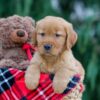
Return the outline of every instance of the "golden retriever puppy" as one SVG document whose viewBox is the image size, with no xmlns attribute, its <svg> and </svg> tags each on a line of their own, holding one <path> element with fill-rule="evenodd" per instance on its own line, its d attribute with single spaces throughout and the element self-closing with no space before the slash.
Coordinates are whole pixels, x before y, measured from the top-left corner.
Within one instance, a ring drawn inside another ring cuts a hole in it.
<svg viewBox="0 0 100 100">
<path fill-rule="evenodd" d="M 72 26 L 73 25 L 63 19 L 59 17 L 48 16 L 37 22 L 36 27 L 36 33 L 34 37 L 33 35 L 33 43 L 37 45 L 38 50 L 35 53 L 30 63 L 30 65 L 27 70 L 25 76 L 25 80 L 26 86 L 30 89 L 36 89 L 37 85 L 38 87 L 40 76 L 40 72 L 48 73 L 52 73 L 55 75 L 53 81 L 53 87 L 55 92 L 58 93 L 62 93 L 65 89 L 70 80 L 70 76 L 71 77 L 76 74 L 80 74 L 81 76 L 81 81 L 83 81 L 84 77 L 84 70 L 82 66 L 74 57 L 71 50 L 72 46 L 76 43 L 77 37 L 77 35 Z"/>
</svg>

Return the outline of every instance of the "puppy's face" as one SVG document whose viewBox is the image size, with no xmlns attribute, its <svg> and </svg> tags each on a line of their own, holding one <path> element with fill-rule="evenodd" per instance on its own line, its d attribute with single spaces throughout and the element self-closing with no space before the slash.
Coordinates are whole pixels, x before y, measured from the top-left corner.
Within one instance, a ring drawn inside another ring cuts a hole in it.
<svg viewBox="0 0 100 100">
<path fill-rule="evenodd" d="M 66 23 L 66 21 L 64 19 L 56 17 L 49 17 L 51 16 L 47 17 L 43 19 L 38 22 L 37 21 L 36 32 L 36 40 L 39 52 L 41 53 L 39 54 L 50 56 L 56 56 L 63 52 L 64 49 L 71 48 L 70 46 L 74 44 L 71 43 L 71 45 L 67 43 L 69 41 L 67 41 L 69 37 L 68 33 L 67 32 L 72 29 L 69 27 L 71 27 L 69 23 Z M 72 42 L 71 39 L 70 42 Z M 69 47 L 66 46 L 69 45 Z"/>
</svg>

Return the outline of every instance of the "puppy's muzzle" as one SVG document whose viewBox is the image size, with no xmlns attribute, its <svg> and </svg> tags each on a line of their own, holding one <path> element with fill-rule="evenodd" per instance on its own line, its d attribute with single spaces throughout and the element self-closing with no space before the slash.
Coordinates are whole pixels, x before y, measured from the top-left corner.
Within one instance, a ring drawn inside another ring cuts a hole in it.
<svg viewBox="0 0 100 100">
<path fill-rule="evenodd" d="M 46 51 L 50 51 L 52 47 L 52 45 L 50 44 L 46 44 L 45 43 L 44 48 Z"/>
</svg>

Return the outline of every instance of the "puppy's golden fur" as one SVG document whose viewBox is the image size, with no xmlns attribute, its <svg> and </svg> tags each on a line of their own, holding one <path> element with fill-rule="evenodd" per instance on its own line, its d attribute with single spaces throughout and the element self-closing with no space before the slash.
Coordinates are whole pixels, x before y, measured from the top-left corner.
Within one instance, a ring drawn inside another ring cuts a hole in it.
<svg viewBox="0 0 100 100">
<path fill-rule="evenodd" d="M 70 77 L 71 77 L 75 74 L 80 74 L 81 76 L 81 81 L 83 81 L 84 77 L 84 70 L 82 66 L 74 57 L 71 50 L 72 46 L 76 43 L 77 37 L 77 35 L 72 26 L 73 25 L 63 19 L 58 17 L 48 16 L 37 22 L 36 27 L 36 33 L 34 37 L 33 35 L 33 43 L 37 45 L 38 49 L 34 55 L 30 63 L 30 65 L 27 70 L 25 76 L 25 80 L 26 86 L 30 89 L 35 89 L 38 85 L 40 76 L 40 72 L 50 73 L 54 73 L 55 75 L 53 81 L 53 87 L 55 92 L 58 93 L 62 93 L 66 87 L 69 81 Z M 45 50 L 44 45 L 45 45 L 48 44 L 51 46 L 51 49 L 48 51 Z"/>
</svg>

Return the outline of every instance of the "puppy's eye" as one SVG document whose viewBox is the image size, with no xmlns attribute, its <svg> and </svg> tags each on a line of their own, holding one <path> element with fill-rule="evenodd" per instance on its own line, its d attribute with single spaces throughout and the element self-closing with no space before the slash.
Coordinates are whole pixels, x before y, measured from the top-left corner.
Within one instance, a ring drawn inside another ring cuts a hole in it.
<svg viewBox="0 0 100 100">
<path fill-rule="evenodd" d="M 45 33 L 40 33 L 40 34 L 42 37 L 45 36 Z"/>
<path fill-rule="evenodd" d="M 55 35 L 56 37 L 60 37 L 61 35 L 57 33 Z"/>
</svg>

